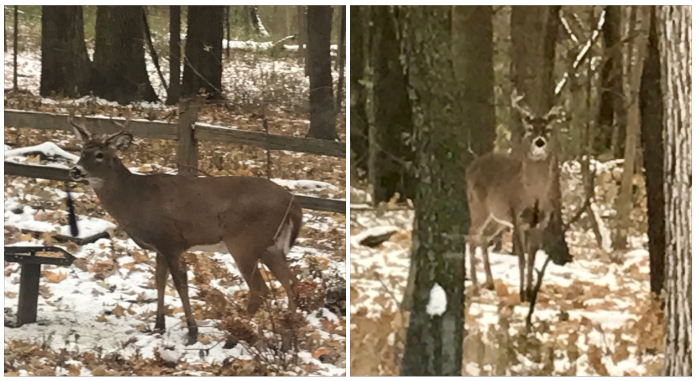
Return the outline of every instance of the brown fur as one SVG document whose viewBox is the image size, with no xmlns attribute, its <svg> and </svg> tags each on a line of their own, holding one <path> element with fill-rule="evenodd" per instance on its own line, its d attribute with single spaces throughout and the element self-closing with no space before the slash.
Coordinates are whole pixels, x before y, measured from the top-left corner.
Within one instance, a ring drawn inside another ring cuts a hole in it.
<svg viewBox="0 0 699 381">
<path fill-rule="evenodd" d="M 114 135 L 104 140 L 92 138 L 86 131 L 77 130 L 85 143 L 80 160 L 70 174 L 76 178 L 86 178 L 95 185 L 94 189 L 104 208 L 118 222 L 120 227 L 141 247 L 157 252 L 156 281 L 158 300 L 155 330 L 164 330 L 164 291 L 168 273 L 172 274 L 175 285 L 181 298 L 189 329 L 189 345 L 197 341 L 197 327 L 189 304 L 186 269 L 179 268 L 178 259 L 181 253 L 195 246 L 213 245 L 224 242 L 250 289 L 249 312 L 253 314 L 258 309 L 267 290 L 258 268 L 258 262 L 265 264 L 287 291 L 290 310 L 296 308 L 293 286 L 299 281 L 289 268 L 284 252 L 276 241 L 282 238 L 289 223 L 293 224 L 292 232 L 287 232 L 289 248 L 294 243 L 302 224 L 302 210 L 299 202 L 286 190 L 274 182 L 261 178 L 231 176 L 221 177 L 191 177 L 167 175 L 133 175 L 122 163 L 116 153 L 117 149 L 127 149 L 132 137 L 127 134 Z"/>
</svg>

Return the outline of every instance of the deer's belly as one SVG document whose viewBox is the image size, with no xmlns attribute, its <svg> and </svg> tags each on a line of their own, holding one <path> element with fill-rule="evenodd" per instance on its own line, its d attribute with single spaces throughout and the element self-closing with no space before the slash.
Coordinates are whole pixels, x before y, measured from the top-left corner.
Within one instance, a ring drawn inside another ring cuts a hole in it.
<svg viewBox="0 0 699 381">
<path fill-rule="evenodd" d="M 226 247 L 225 243 L 221 241 L 215 244 L 203 245 L 197 245 L 187 248 L 187 251 L 193 251 L 214 252 L 219 252 L 224 253 L 228 252 L 228 248 Z"/>
</svg>

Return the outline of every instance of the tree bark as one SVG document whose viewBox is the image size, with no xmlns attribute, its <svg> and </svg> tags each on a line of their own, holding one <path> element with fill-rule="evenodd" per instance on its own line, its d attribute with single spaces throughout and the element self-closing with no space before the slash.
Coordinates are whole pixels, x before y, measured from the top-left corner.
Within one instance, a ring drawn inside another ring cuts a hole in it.
<svg viewBox="0 0 699 381">
<path fill-rule="evenodd" d="M 691 204 L 691 155 L 691 83 L 691 47 L 691 6 L 660 6 L 658 10 L 658 24 L 660 41 L 661 82 L 663 95 L 664 117 L 663 141 L 665 145 L 664 174 L 665 183 L 666 253 L 666 294 L 664 315 L 665 319 L 665 346 L 662 376 L 692 376 L 692 352 L 691 348 L 692 332 L 692 315 Z"/>
<path fill-rule="evenodd" d="M 18 47 L 18 6 L 14 6 L 13 13 L 14 17 L 13 44 L 13 91 L 18 91 L 18 67 L 17 63 Z"/>
<path fill-rule="evenodd" d="M 602 84 L 599 106 L 599 112 L 597 116 L 597 133 L 593 139 L 593 152 L 599 155 L 606 152 L 610 152 L 612 157 L 616 157 L 615 151 L 619 145 L 614 142 L 615 129 L 625 128 L 619 124 L 624 121 L 623 114 L 625 114 L 623 103 L 623 51 L 619 45 L 621 40 L 621 18 L 623 7 L 608 5 L 605 8 L 605 22 L 602 28 L 602 33 L 604 48 L 604 56 L 605 60 L 601 70 Z"/>
<path fill-rule="evenodd" d="M 307 46 L 308 42 L 307 29 L 306 6 L 297 6 L 298 35 L 298 41 L 299 47 L 298 52 L 299 54 L 298 59 L 299 64 L 303 64 L 304 68 L 304 72 L 306 76 L 308 76 L 307 53 Z"/>
<path fill-rule="evenodd" d="M 72 98 L 76 98 L 88 93 L 91 71 L 91 65 L 86 48 L 84 36 L 82 6 L 42 6 L 42 33 L 41 50 L 42 56 L 40 94 L 46 96 L 57 94 Z"/>
<path fill-rule="evenodd" d="M 468 116 L 470 134 L 469 138 L 470 148 L 477 157 L 494 150 L 495 136 L 494 80 L 492 7 L 488 6 L 455 6 L 453 12 L 453 40 L 452 47 L 456 78 L 463 90 L 463 99 L 464 115 Z"/>
<path fill-rule="evenodd" d="M 454 76 L 451 48 L 451 7 L 401 7 L 396 10 L 401 46 L 400 60 L 407 75 L 415 133 L 417 171 L 419 180 L 416 191 L 412 254 L 411 261 L 416 261 L 415 289 L 409 326 L 407 331 L 405 353 L 402 364 L 401 375 L 460 375 L 461 369 L 464 315 L 465 235 L 468 229 L 468 211 L 465 196 L 465 169 L 468 163 L 467 144 L 468 129 L 464 127 L 459 90 Z M 445 303 L 436 302 L 440 293 L 446 297 Z"/>
<path fill-rule="evenodd" d="M 659 48 L 657 20 L 655 7 L 651 7 L 648 47 L 648 54 L 644 64 L 641 84 L 640 97 L 641 127 L 641 139 L 647 199 L 649 252 L 650 256 L 650 279 L 651 291 L 659 296 L 663 288 L 665 267 L 665 229 L 663 177 L 663 160 L 664 156 L 663 137 L 663 101 L 662 97 Z"/>
<path fill-rule="evenodd" d="M 306 137 L 318 139 L 335 140 L 339 139 L 335 126 L 335 114 L 330 54 L 330 39 L 332 23 L 332 6 L 308 6 L 307 28 L 308 32 L 308 58 L 307 65 L 309 69 L 310 95 L 310 127 Z"/>
<path fill-rule="evenodd" d="M 181 45 L 180 33 L 181 25 L 181 11 L 180 6 L 169 6 L 170 18 L 170 32 L 169 53 L 170 51 L 169 68 L 170 72 L 169 79 L 169 86 L 166 104 L 171 105 L 177 103 L 181 94 L 180 71 L 182 46 Z"/>
<path fill-rule="evenodd" d="M 413 162 L 412 149 L 406 136 L 412 135 L 412 125 L 410 105 L 407 90 L 407 79 L 397 58 L 400 54 L 400 45 L 397 37 L 395 21 L 389 6 L 369 7 L 373 28 L 372 34 L 373 42 L 372 46 L 373 90 L 372 102 L 374 121 L 369 127 L 373 143 L 370 148 L 371 165 L 368 169 L 369 183 L 373 185 L 373 199 L 375 203 L 389 200 L 396 192 L 400 193 L 402 199 L 414 199 L 415 191 L 415 181 L 406 164 Z"/>
<path fill-rule="evenodd" d="M 512 10 L 511 34 L 512 40 L 512 81 L 515 89 L 524 96 L 524 101 L 537 115 L 544 115 L 554 106 L 555 100 L 554 62 L 556 41 L 560 22 L 559 16 L 560 6 L 514 6 Z M 554 207 L 554 212 L 544 235 L 544 250 L 556 264 L 564 264 L 571 260 L 563 229 L 560 178 L 557 154 L 559 144 L 554 144 L 555 180 L 551 196 Z M 517 112 L 511 112 L 511 132 L 514 155 L 522 155 L 520 144 L 523 134 L 521 119 Z"/>
<path fill-rule="evenodd" d="M 144 39 L 143 6 L 98 6 L 97 12 L 93 73 L 90 83 L 90 88 L 95 95 L 122 104 L 143 100 L 155 103 L 158 99 L 150 83 L 146 69 L 144 50 Z"/>
<path fill-rule="evenodd" d="M 632 184 L 633 176 L 635 172 L 636 150 L 639 139 L 640 131 L 639 96 L 641 78 L 643 67 L 641 63 L 645 56 L 647 38 L 644 34 L 648 27 L 648 15 L 645 7 L 633 6 L 635 10 L 631 12 L 633 16 L 630 20 L 629 36 L 637 32 L 643 34 L 635 38 L 634 42 L 630 42 L 630 53 L 627 58 L 629 60 L 628 83 L 625 89 L 621 102 L 624 106 L 628 105 L 628 111 L 626 117 L 626 125 L 624 163 L 624 169 L 619 192 L 616 202 L 616 233 L 612 242 L 614 249 L 621 250 L 627 248 L 627 237 L 629 233 L 630 221 L 630 215 L 633 205 L 632 195 L 633 189 Z M 640 20 L 640 27 L 636 28 L 637 19 Z"/>
<path fill-rule="evenodd" d="M 345 47 L 346 25 L 346 6 L 341 6 L 341 22 L 340 29 L 338 33 L 338 42 L 337 61 L 338 81 L 336 103 L 336 113 L 341 113 L 343 94 L 343 88 L 345 80 L 344 74 L 345 72 L 345 55 L 346 51 Z"/>
<path fill-rule="evenodd" d="M 188 6 L 187 37 L 185 45 L 184 67 L 182 81 L 182 91 L 184 96 L 191 97 L 203 91 L 209 99 L 219 99 L 224 97 L 221 91 L 222 64 L 223 16 L 224 11 L 223 6 Z"/>
<path fill-rule="evenodd" d="M 364 17 L 366 13 L 363 6 L 350 6 L 350 65 L 349 69 L 350 95 L 350 104 L 349 108 L 350 116 L 350 150 L 356 155 L 355 159 L 350 162 L 354 174 L 359 169 L 367 171 L 367 161 L 366 156 L 368 152 L 368 127 L 366 111 L 366 89 L 363 83 L 365 62 L 364 45 L 364 39 L 369 37 L 365 34 L 364 30 L 368 25 L 370 20 Z"/>
</svg>

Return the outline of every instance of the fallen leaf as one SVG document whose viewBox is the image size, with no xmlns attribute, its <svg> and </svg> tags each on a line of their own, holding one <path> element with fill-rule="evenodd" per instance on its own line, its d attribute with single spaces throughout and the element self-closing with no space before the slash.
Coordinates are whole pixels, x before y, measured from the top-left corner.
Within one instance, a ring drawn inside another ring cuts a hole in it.
<svg viewBox="0 0 699 381">
<path fill-rule="evenodd" d="M 105 322 L 107 320 L 104 314 L 101 314 L 103 315 L 98 316 L 96 320 L 98 322 Z"/>
<path fill-rule="evenodd" d="M 71 364 L 69 368 L 69 375 L 72 376 L 80 376 L 80 366 L 75 364 Z"/>
<path fill-rule="evenodd" d="M 125 309 L 121 306 L 119 305 L 117 305 L 112 311 L 113 314 L 118 317 L 123 317 L 125 313 Z"/>
<path fill-rule="evenodd" d="M 59 283 L 65 279 L 67 278 L 67 273 L 61 272 L 56 272 L 46 271 L 46 275 L 48 283 Z"/>
</svg>

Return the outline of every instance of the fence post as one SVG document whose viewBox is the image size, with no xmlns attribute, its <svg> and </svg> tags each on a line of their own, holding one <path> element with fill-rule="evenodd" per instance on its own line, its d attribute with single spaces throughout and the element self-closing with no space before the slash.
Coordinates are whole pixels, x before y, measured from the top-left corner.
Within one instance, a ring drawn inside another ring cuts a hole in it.
<svg viewBox="0 0 699 381">
<path fill-rule="evenodd" d="M 188 176 L 198 176 L 198 146 L 197 141 L 194 137 L 194 124 L 197 120 L 197 115 L 199 107 L 199 102 L 187 99 L 180 99 L 179 106 L 178 137 L 177 154 L 178 174 Z"/>
</svg>

